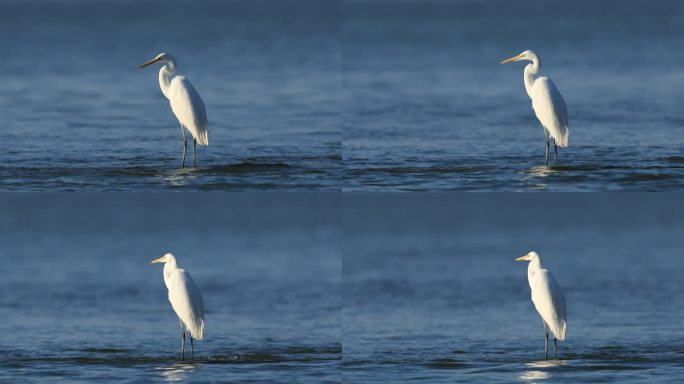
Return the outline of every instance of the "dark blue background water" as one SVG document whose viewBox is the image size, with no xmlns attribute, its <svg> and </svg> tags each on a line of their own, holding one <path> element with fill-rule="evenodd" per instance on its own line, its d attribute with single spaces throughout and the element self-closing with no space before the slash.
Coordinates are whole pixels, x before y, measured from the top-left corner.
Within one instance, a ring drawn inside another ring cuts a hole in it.
<svg viewBox="0 0 684 384">
<path fill-rule="evenodd" d="M 297 195 L 206 194 L 190 196 L 158 194 L 5 195 L 0 203 L 0 264 L 4 275 L 0 282 L 0 333 L 0 382 L 48 381 L 53 382 L 220 382 L 307 383 L 340 382 L 341 356 L 341 263 L 336 196 L 331 194 Z M 195 343 L 195 360 L 179 362 L 180 336 L 178 321 L 168 301 L 160 265 L 148 262 L 168 251 L 175 253 L 181 266 L 190 272 L 203 294 L 205 306 L 205 340 Z"/>
<path fill-rule="evenodd" d="M 0 124 L 4 145 L 0 160 L 0 188 L 6 190 L 191 190 L 203 189 L 236 190 L 339 190 L 340 160 L 339 102 L 340 98 L 340 2 L 307 0 L 263 1 L 90 1 L 7 0 L 0 3 L 0 74 Z M 197 169 L 180 170 L 181 148 L 180 128 L 158 86 L 158 66 L 139 71 L 137 66 L 161 52 L 173 53 L 179 63 L 178 72 L 189 78 L 204 100 L 210 125 L 210 147 L 199 148 Z"/>
<path fill-rule="evenodd" d="M 514 382 L 634 382 L 663 383 L 680 381 L 684 371 L 684 309 L 683 251 L 684 212 L 680 196 L 673 194 L 497 194 L 431 194 L 345 195 L 342 212 L 344 376 L 347 382 L 509 383 Z M 568 318 L 567 340 L 559 343 L 559 360 L 544 361 L 544 337 L 541 322 L 531 302 L 525 263 L 513 260 L 531 250 L 537 251 L 566 293 Z"/>
<path fill-rule="evenodd" d="M 682 87 L 684 80 L 682 40 L 684 36 L 684 3 L 674 0 L 653 1 L 643 0 L 579 0 L 567 1 L 515 0 L 395 1 L 345 1 L 343 33 L 344 65 L 344 89 L 343 154 L 345 169 L 343 188 L 350 190 L 501 190 L 530 191 L 681 190 L 684 185 L 684 121 Z M 498 63 L 527 49 L 535 50 L 543 62 L 542 72 L 554 81 L 568 104 L 570 123 L 570 147 L 560 152 L 560 167 L 544 167 L 544 136 L 523 86 L 523 62 L 503 66 Z"/>
</svg>

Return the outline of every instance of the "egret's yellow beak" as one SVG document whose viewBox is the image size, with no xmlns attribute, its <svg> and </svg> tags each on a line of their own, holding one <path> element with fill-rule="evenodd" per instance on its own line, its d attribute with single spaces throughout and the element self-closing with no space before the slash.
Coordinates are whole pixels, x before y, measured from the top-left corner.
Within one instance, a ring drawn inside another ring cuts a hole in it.
<svg viewBox="0 0 684 384">
<path fill-rule="evenodd" d="M 528 255 L 523 255 L 525 256 L 521 256 L 515 259 L 515 261 L 523 261 L 528 260 Z"/>
<path fill-rule="evenodd" d="M 160 257 L 151 261 L 150 263 L 157 263 L 164 262 L 164 256 L 163 256 L 161 257 Z"/>
<path fill-rule="evenodd" d="M 159 61 L 162 58 L 155 58 L 151 60 L 144 63 L 139 66 L 139 69 L 141 69 L 145 67 L 153 64 Z"/>
<path fill-rule="evenodd" d="M 517 61 L 521 58 L 522 54 L 519 54 L 519 55 L 512 57 L 501 62 L 500 63 L 500 64 L 504 64 L 512 62 Z"/>
</svg>

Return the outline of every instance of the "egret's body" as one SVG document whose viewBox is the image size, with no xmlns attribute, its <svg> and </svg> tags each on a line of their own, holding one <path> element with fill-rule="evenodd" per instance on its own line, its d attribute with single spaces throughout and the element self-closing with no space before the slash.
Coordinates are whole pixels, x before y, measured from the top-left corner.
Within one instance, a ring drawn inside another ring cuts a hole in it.
<svg viewBox="0 0 684 384">
<path fill-rule="evenodd" d="M 202 340 L 204 335 L 204 320 L 203 299 L 200 291 L 194 282 L 190 274 L 183 269 L 179 268 L 175 258 L 170 252 L 163 256 L 150 262 L 155 263 L 161 262 L 165 263 L 163 272 L 165 284 L 168 290 L 168 297 L 173 309 L 179 318 L 181 330 L 182 347 L 181 350 L 181 359 L 184 359 L 185 337 L 186 330 L 190 332 L 191 350 L 191 357 L 193 353 L 193 339 L 198 340 Z"/>
<path fill-rule="evenodd" d="M 175 60 L 170 54 L 162 53 L 157 56 L 153 59 L 141 65 L 140 68 L 159 62 L 164 63 L 159 72 L 159 81 L 161 90 L 163 94 L 169 101 L 173 112 L 180 123 L 181 127 L 183 142 L 183 154 L 182 165 L 184 168 L 187 143 L 185 135 L 185 130 L 189 131 L 193 139 L 193 167 L 196 163 L 196 146 L 198 142 L 202 146 L 208 146 L 208 125 L 205 107 L 203 101 L 198 93 L 187 78 L 176 74 L 177 65 Z"/>
<path fill-rule="evenodd" d="M 557 282 L 552 273 L 542 267 L 541 261 L 539 255 L 535 252 L 531 252 L 526 255 L 518 258 L 515 261 L 529 261 L 528 270 L 528 280 L 531 290 L 531 295 L 532 301 L 536 309 L 542 318 L 546 341 L 545 354 L 545 358 L 548 357 L 548 329 L 554 334 L 554 355 L 556 352 L 556 340 L 565 340 L 566 334 L 566 303 L 564 294 Z"/>
<path fill-rule="evenodd" d="M 550 138 L 554 138 L 555 161 L 557 165 L 558 159 L 557 146 L 564 148 L 568 146 L 569 138 L 569 131 L 567 107 L 565 101 L 553 82 L 547 77 L 538 75 L 541 68 L 541 63 L 539 59 L 533 51 L 528 50 L 516 56 L 501 62 L 503 64 L 511 62 L 525 60 L 532 62 L 524 68 L 524 83 L 526 91 L 532 101 L 532 106 L 536 116 L 542 125 L 546 139 L 546 165 L 548 165 Z"/>
</svg>

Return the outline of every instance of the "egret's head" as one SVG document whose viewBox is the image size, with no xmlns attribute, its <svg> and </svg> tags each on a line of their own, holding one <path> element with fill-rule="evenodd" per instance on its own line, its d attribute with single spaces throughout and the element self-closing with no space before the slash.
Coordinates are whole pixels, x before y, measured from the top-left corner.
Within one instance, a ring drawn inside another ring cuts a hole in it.
<svg viewBox="0 0 684 384">
<path fill-rule="evenodd" d="M 170 253 L 166 253 L 166 254 L 158 258 L 151 261 L 150 263 L 165 263 L 174 261 L 175 263 L 175 257 Z"/>
<path fill-rule="evenodd" d="M 160 53 L 154 58 L 140 65 L 139 68 L 141 69 L 148 66 L 158 62 L 167 63 L 172 63 L 176 64 L 174 59 L 170 54 L 164 53 Z"/>
<path fill-rule="evenodd" d="M 530 252 L 526 255 L 516 258 L 515 261 L 531 261 L 535 260 L 539 258 L 538 254 L 536 252 L 532 251 L 533 252 Z"/>
<path fill-rule="evenodd" d="M 512 62 L 523 61 L 533 61 L 537 60 L 537 56 L 534 52 L 530 50 L 526 50 L 518 55 L 505 60 L 500 63 L 500 64 L 504 64 Z"/>
</svg>

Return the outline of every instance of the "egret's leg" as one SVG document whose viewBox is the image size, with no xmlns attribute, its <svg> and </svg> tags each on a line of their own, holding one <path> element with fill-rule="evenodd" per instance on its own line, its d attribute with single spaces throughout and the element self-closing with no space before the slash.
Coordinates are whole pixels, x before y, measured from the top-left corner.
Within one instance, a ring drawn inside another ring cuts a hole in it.
<svg viewBox="0 0 684 384">
<path fill-rule="evenodd" d="M 545 360 L 549 359 L 548 358 L 548 330 L 546 324 L 542 318 L 542 320 L 544 329 L 545 339 Z"/>
<path fill-rule="evenodd" d="M 548 358 L 548 331 L 545 331 L 545 360 L 549 359 Z"/>
<path fill-rule="evenodd" d="M 544 163 L 545 165 L 549 165 L 549 139 L 547 136 L 546 141 L 546 161 Z"/>
<path fill-rule="evenodd" d="M 183 147 L 182 164 L 182 168 L 184 168 L 185 160 L 186 156 L 186 152 L 187 142 L 185 135 L 185 131 L 183 125 L 181 125 L 181 129 L 183 142 Z"/>
<path fill-rule="evenodd" d="M 558 156 L 557 145 L 554 138 L 554 142 L 555 158 L 555 165 L 558 165 L 558 160 L 557 162 Z"/>
<path fill-rule="evenodd" d="M 193 139 L 193 167 L 195 167 L 196 163 L 196 144 L 197 140 L 195 139 Z"/>
<path fill-rule="evenodd" d="M 185 332 L 182 321 L 179 317 L 179 321 L 181 330 L 181 338 L 182 342 L 181 353 L 181 360 L 184 360 L 184 355 L 185 337 Z"/>
<path fill-rule="evenodd" d="M 555 336 L 554 339 L 554 358 L 557 358 L 557 340 Z"/>
<path fill-rule="evenodd" d="M 191 359 L 195 358 L 194 357 L 193 339 L 191 335 L 190 337 L 191 349 Z"/>
<path fill-rule="evenodd" d="M 183 329 L 182 334 L 182 342 L 181 357 L 182 362 L 184 360 L 184 356 L 185 338 L 185 332 Z"/>
<path fill-rule="evenodd" d="M 546 156 L 545 165 L 548 166 L 549 148 L 549 135 L 547 132 L 545 128 L 544 129 L 543 127 L 546 141 Z"/>
<path fill-rule="evenodd" d="M 186 156 L 186 152 L 187 142 L 185 139 L 183 142 L 183 149 L 182 164 L 182 168 L 184 168 L 185 160 Z"/>
</svg>

